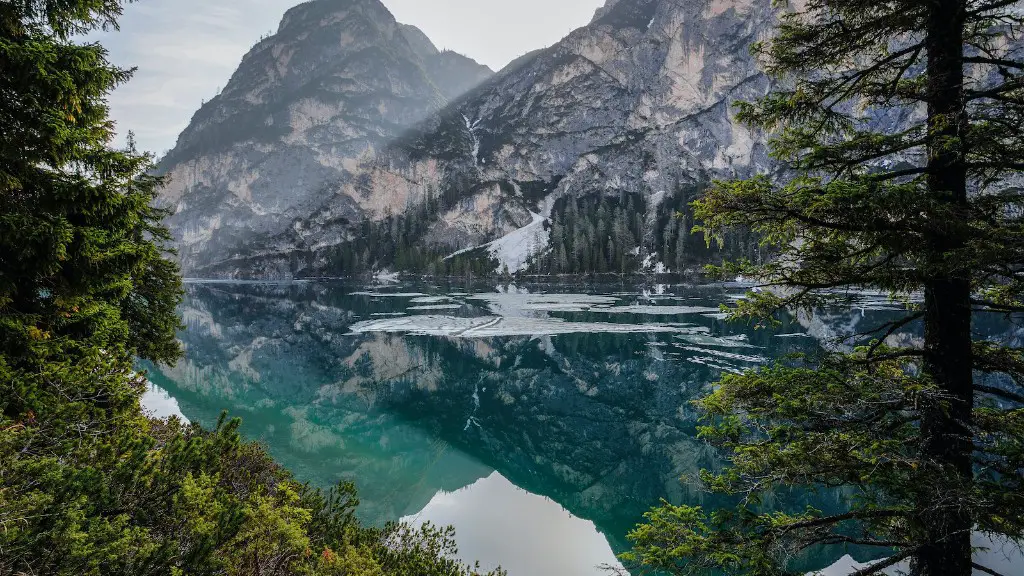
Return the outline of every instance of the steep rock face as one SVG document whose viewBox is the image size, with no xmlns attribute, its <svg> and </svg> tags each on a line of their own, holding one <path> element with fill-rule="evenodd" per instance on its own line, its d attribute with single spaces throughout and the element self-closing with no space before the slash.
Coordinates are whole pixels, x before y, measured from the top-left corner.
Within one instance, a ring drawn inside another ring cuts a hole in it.
<svg viewBox="0 0 1024 576">
<path fill-rule="evenodd" d="M 610 0 L 587 26 L 575 31 L 553 47 L 526 55 L 358 167 L 349 182 L 339 182 L 329 200 L 302 225 L 309 234 L 290 243 L 325 247 L 346 237 L 337 223 L 356 186 L 379 207 L 395 212 L 435 196 L 442 198 L 441 209 L 421 242 L 454 252 L 493 241 L 535 223 L 535 214 L 546 218 L 559 198 L 592 195 L 619 196 L 626 193 L 642 194 L 651 220 L 665 199 L 687 194 L 700 183 L 718 177 L 741 176 L 772 169 L 762 140 L 736 124 L 730 110 L 732 101 L 763 96 L 770 84 L 748 52 L 751 44 L 769 31 L 774 15 L 768 0 L 720 0 L 682 3 L 665 0 Z M 321 272 L 338 272 L 313 252 L 300 264 Z M 492 250 L 500 262 L 514 271 L 527 267 L 523 256 L 511 262 Z M 548 247 L 543 240 L 521 249 L 540 253 Z M 637 249 L 655 252 L 654 241 Z"/>
<path fill-rule="evenodd" d="M 419 29 L 399 24 L 378 0 L 313 0 L 287 11 L 277 33 L 259 42 L 245 57 L 222 93 L 202 107 L 159 167 L 169 178 L 159 201 L 175 210 L 169 222 L 179 246 L 183 267 L 188 274 L 201 274 L 210 263 L 295 248 L 273 240 L 323 204 L 325 191 L 405 130 L 445 106 L 449 100 L 488 78 L 492 71 L 459 54 L 439 51 Z M 376 201 L 366 196 L 334 197 L 335 212 L 354 221 Z"/>
<path fill-rule="evenodd" d="M 730 103 L 765 95 L 770 84 L 750 54 L 749 46 L 769 33 L 775 15 L 769 0 L 610 0 L 589 23 L 551 47 L 522 56 L 489 80 L 432 114 L 430 107 L 477 81 L 479 68 L 457 55 L 436 52 L 422 33 L 394 24 L 386 28 L 408 50 L 429 53 L 420 76 L 410 74 L 397 83 L 387 67 L 367 67 L 359 72 L 390 88 L 384 106 L 377 90 L 355 122 L 353 110 L 330 110 L 328 126 L 309 121 L 311 101 L 289 96 L 284 118 L 268 124 L 240 115 L 216 128 L 203 119 L 217 116 L 218 100 L 203 109 L 178 148 L 186 150 L 202 129 L 219 138 L 231 126 L 269 131 L 284 123 L 293 135 L 257 140 L 226 158 L 215 151 L 184 163 L 172 154 L 179 181 L 166 196 L 179 199 L 174 187 L 191 191 L 173 222 L 184 242 L 184 260 L 198 276 L 279 277 L 341 274 L 395 266 L 391 248 L 377 253 L 355 243 L 371 221 L 390 231 L 401 228 L 402 241 L 437 259 L 456 253 L 483 253 L 511 272 L 527 270 L 541 254 L 556 254 L 563 246 L 551 241 L 552 211 L 568 198 L 594 197 L 619 198 L 634 232 L 622 249 L 632 255 L 629 264 L 664 271 L 668 246 L 683 245 L 690 224 L 676 225 L 667 233 L 651 233 L 691 199 L 700 185 L 714 178 L 746 175 L 773 170 L 762 139 L 735 123 Z M 303 35 L 324 29 L 356 38 L 367 19 L 332 15 L 302 25 Z M 450 89 L 422 99 L 426 76 Z M 596 222 L 593 245 L 617 244 Z M 289 12 L 276 39 L 309 5 Z M 234 101 L 257 97 L 233 87 Z M 415 214 L 414 221 L 393 222 L 392 215 Z M 367 113 L 384 121 L 368 129 Z M 256 62 L 262 49 L 261 44 L 246 60 Z M 365 12 L 376 2 L 355 2 Z M 417 119 L 422 120 L 411 130 L 400 129 Z M 192 179 L 198 168 L 205 180 Z"/>
</svg>

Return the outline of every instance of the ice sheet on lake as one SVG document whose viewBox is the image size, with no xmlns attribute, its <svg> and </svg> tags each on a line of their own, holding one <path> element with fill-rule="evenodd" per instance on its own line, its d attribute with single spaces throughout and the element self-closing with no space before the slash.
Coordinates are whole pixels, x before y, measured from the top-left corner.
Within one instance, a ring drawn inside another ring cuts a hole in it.
<svg viewBox="0 0 1024 576">
<path fill-rule="evenodd" d="M 718 307 L 682 306 L 633 305 L 626 305 L 628 306 L 595 307 L 590 310 L 591 312 L 606 313 L 622 313 L 646 315 L 676 315 L 701 314 L 720 311 Z"/>
<path fill-rule="evenodd" d="M 453 298 L 449 296 L 423 296 L 414 298 L 410 302 L 414 304 L 436 304 L 440 303 L 449 302 L 453 300 Z"/>
<path fill-rule="evenodd" d="M 877 311 L 880 310 L 906 310 L 906 303 L 897 300 L 893 300 L 888 292 L 862 289 L 850 289 L 848 290 L 838 290 L 834 292 L 837 295 L 850 298 L 852 307 L 856 309 Z M 906 297 L 910 302 L 921 301 L 924 299 L 922 294 L 911 294 Z"/>
<path fill-rule="evenodd" d="M 690 334 L 676 337 L 699 346 L 711 346 L 731 348 L 761 348 L 751 344 L 746 341 L 746 336 L 742 335 L 719 337 L 701 334 Z"/>
<path fill-rule="evenodd" d="M 428 311 L 451 310 L 457 310 L 463 308 L 463 305 L 459 304 L 427 304 L 429 305 L 412 306 L 406 309 L 412 311 Z"/>
<path fill-rule="evenodd" d="M 519 316 L 525 311 L 568 312 L 584 312 L 592 310 L 595 306 L 610 306 L 619 301 L 615 296 L 575 294 L 529 294 L 510 290 L 505 292 L 475 294 L 468 297 L 469 300 L 485 302 L 493 313 L 505 316 Z"/>
<path fill-rule="evenodd" d="M 425 294 L 416 292 L 404 293 L 373 292 L 369 291 L 363 291 L 361 292 L 354 292 L 349 294 L 349 296 L 356 296 L 398 298 L 415 298 L 428 296 Z"/>
<path fill-rule="evenodd" d="M 755 356 L 738 354 L 724 351 L 694 346 L 678 346 L 687 351 L 710 355 L 717 358 L 759 364 L 768 362 L 768 359 L 762 356 Z"/>
<path fill-rule="evenodd" d="M 466 318 L 435 315 L 414 316 L 364 321 L 353 325 L 350 330 L 352 334 L 373 333 L 404 333 L 414 335 L 435 336 L 459 338 L 478 338 L 508 336 L 538 336 L 581 333 L 682 333 L 686 328 L 661 324 L 630 324 L 571 322 L 556 318 L 489 317 Z"/>
<path fill-rule="evenodd" d="M 699 364 L 707 366 L 711 368 L 735 374 L 742 374 L 743 370 L 741 368 L 720 363 L 721 362 L 716 362 L 715 358 L 704 356 L 693 356 L 686 359 L 692 363 Z"/>
</svg>

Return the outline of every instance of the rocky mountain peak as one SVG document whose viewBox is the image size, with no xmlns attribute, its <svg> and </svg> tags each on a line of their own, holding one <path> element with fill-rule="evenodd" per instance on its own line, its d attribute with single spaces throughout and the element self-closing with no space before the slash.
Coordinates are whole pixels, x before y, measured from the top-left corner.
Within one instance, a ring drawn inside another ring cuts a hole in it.
<svg viewBox="0 0 1024 576">
<path fill-rule="evenodd" d="M 406 40 L 410 45 L 414 51 L 426 57 L 439 55 L 440 51 L 423 31 L 413 25 L 400 24 L 400 29 Z"/>
<path fill-rule="evenodd" d="M 762 139 L 735 122 L 731 102 L 762 96 L 771 85 L 749 53 L 750 45 L 768 32 L 775 16 L 770 0 L 609 0 L 589 23 L 550 47 L 527 54 L 495 75 L 464 56 L 439 50 L 417 29 L 396 23 L 377 0 L 317 0 L 292 9 L 278 33 L 252 49 L 221 98 L 201 110 L 178 146 L 171 171 L 180 177 L 164 195 L 177 206 L 175 231 L 181 238 L 186 271 L 214 276 L 334 275 L 395 266 L 398 252 L 408 252 L 407 263 L 435 262 L 435 270 L 449 270 L 465 253 L 512 272 L 545 266 L 556 271 L 584 271 L 599 262 L 615 269 L 679 269 L 700 259 L 700 241 L 690 242 L 689 224 L 667 217 L 684 209 L 702 185 L 712 179 L 772 170 Z"/>
<path fill-rule="evenodd" d="M 590 23 L 593 24 L 597 22 L 607 14 L 614 6 L 620 2 L 620 0 L 606 0 L 605 4 L 597 9 Z"/>
<path fill-rule="evenodd" d="M 369 155 L 492 74 L 489 69 L 459 54 L 439 51 L 420 30 L 399 23 L 379 0 L 312 0 L 288 10 L 275 34 L 260 41 L 248 52 L 222 92 L 202 106 L 159 167 L 170 177 L 159 201 L 175 209 L 170 224 L 179 244 L 184 271 L 192 274 L 206 259 L 234 258 L 253 248 L 253 240 L 280 234 L 323 202 L 325 190 Z M 348 212 L 354 218 L 358 207 L 354 204 Z"/>
</svg>

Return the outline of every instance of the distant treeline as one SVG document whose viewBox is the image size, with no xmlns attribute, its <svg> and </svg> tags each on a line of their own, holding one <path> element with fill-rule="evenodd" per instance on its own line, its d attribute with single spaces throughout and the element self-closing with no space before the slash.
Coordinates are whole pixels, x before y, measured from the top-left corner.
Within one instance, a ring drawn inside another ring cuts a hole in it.
<svg viewBox="0 0 1024 576">
<path fill-rule="evenodd" d="M 757 241 L 748 233 L 733 234 L 727 237 L 724 249 L 707 246 L 703 236 L 693 234 L 693 217 L 688 203 L 697 195 L 697 190 L 685 190 L 665 199 L 653 210 L 644 196 L 634 193 L 624 193 L 617 196 L 590 196 L 579 198 L 563 198 L 557 202 L 550 218 L 550 249 L 537 258 L 532 268 L 536 273 L 547 274 L 632 273 L 658 270 L 658 263 L 663 264 L 662 271 L 678 272 L 727 258 L 758 258 Z"/>
<path fill-rule="evenodd" d="M 654 209 L 642 194 L 625 192 L 617 196 L 597 195 L 558 199 L 545 226 L 549 234 L 549 246 L 535 256 L 528 270 L 531 274 L 628 274 L 644 272 L 681 272 L 726 259 L 746 258 L 757 261 L 760 257 L 757 239 L 749 233 L 739 232 L 726 235 L 724 247 L 708 246 L 702 234 L 693 234 L 694 221 L 689 204 L 700 193 L 699 189 L 688 189 L 663 199 Z M 460 199 L 428 194 L 427 200 L 403 214 L 388 214 L 380 221 L 364 220 L 350 227 L 350 239 L 330 249 L 325 256 L 325 275 L 359 274 L 387 268 L 412 273 L 455 276 L 465 275 L 484 276 L 506 272 L 484 247 L 451 257 L 456 248 L 426 241 L 431 226 Z"/>
</svg>

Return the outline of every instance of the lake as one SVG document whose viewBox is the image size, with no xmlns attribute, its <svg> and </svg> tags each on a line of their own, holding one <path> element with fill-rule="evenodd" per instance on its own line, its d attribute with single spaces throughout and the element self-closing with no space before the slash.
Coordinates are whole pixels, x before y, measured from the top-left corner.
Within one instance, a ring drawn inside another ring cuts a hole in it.
<svg viewBox="0 0 1024 576">
<path fill-rule="evenodd" d="M 150 368 L 154 389 L 145 404 L 162 416 L 179 411 L 188 419 L 212 427 L 223 409 L 244 419 L 243 434 L 264 443 L 275 458 L 303 480 L 325 488 L 347 479 L 359 486 L 362 520 L 377 524 L 400 519 L 456 526 L 460 556 L 489 568 L 500 564 L 513 576 L 589 576 L 603 573 L 600 566 L 617 566 L 616 555 L 628 549 L 627 532 L 660 500 L 714 505 L 725 503 L 698 490 L 684 478 L 721 464 L 716 451 L 694 435 L 698 416 L 690 402 L 704 395 L 722 374 L 757 367 L 792 352 L 814 352 L 836 334 L 847 333 L 899 310 L 884 297 L 864 293 L 855 308 L 829 315 L 785 319 L 777 329 L 759 330 L 724 321 L 718 307 L 744 295 L 740 285 L 560 285 L 491 283 L 366 285 L 341 282 L 275 283 L 189 283 L 183 308 L 185 357 L 175 368 Z M 848 551 L 824 551 L 802 562 L 808 570 L 826 567 Z M 824 510 L 843 507 L 840 495 L 816 494 L 812 503 Z M 779 494 L 776 506 L 803 506 L 808 496 Z"/>
</svg>

